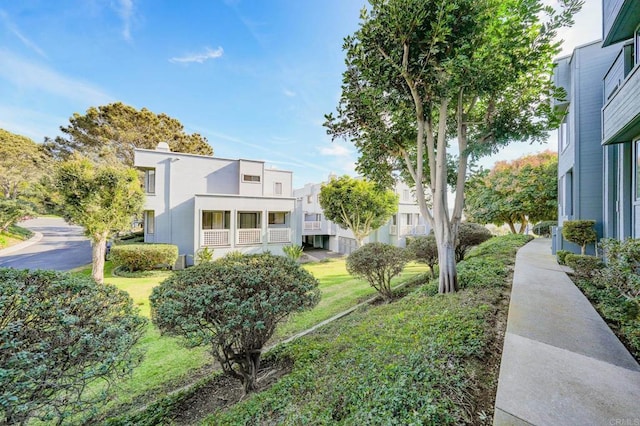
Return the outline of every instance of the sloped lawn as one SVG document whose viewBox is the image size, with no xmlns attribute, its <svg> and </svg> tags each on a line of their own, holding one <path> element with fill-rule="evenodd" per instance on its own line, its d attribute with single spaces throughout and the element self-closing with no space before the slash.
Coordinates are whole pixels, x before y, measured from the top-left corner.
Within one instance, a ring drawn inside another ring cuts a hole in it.
<svg viewBox="0 0 640 426">
<path fill-rule="evenodd" d="M 213 371 L 213 359 L 205 347 L 189 349 L 183 346 L 179 338 L 162 336 L 157 328 L 150 323 L 146 334 L 140 342 L 146 352 L 143 362 L 134 370 L 132 378 L 119 384 L 115 400 L 106 405 L 101 411 L 100 417 L 119 415 L 131 409 L 135 410 L 147 403 L 152 402 L 174 390 L 194 382 Z M 311 311 L 298 314 L 294 316 L 277 330 L 274 342 L 295 334 L 308 328 L 344 310 L 373 295 L 375 291 L 365 281 L 353 279 L 346 271 L 344 259 L 334 259 L 325 262 L 311 263 L 303 265 L 320 281 L 322 299 L 318 306 Z M 150 317 L 149 298 L 153 288 L 165 279 L 171 272 L 162 273 L 147 277 L 131 278 L 112 276 L 113 265 L 107 261 L 105 268 L 105 282 L 115 285 L 119 288 L 128 292 L 144 316 Z M 401 277 L 395 280 L 395 284 L 400 284 L 428 271 L 427 266 L 413 263 L 408 265 Z M 90 269 L 83 269 L 77 273 L 90 275 Z"/>
</svg>

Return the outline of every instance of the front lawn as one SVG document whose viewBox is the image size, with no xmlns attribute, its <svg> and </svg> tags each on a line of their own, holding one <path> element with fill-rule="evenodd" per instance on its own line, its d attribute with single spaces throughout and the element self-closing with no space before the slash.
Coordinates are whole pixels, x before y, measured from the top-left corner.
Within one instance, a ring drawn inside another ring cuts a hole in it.
<svg viewBox="0 0 640 426">
<path fill-rule="evenodd" d="M 120 384 L 116 399 L 106 407 L 110 415 L 120 414 L 130 408 L 153 401 L 171 391 L 194 381 L 203 374 L 212 370 L 213 360 L 206 348 L 188 349 L 182 345 L 180 339 L 161 335 L 153 324 L 149 324 L 147 333 L 140 343 L 146 351 L 146 356 L 141 365 L 134 370 L 132 378 Z M 319 280 L 322 293 L 321 301 L 313 310 L 295 315 L 277 329 L 274 342 L 295 334 L 323 321 L 373 295 L 375 291 L 365 281 L 354 279 L 346 272 L 345 259 L 333 259 L 329 261 L 305 264 L 304 267 L 308 270 Z M 128 292 L 144 317 L 150 317 L 149 297 L 153 289 L 172 272 L 143 278 L 131 278 L 112 276 L 112 262 L 106 262 L 105 271 L 105 282 L 115 285 L 119 288 Z M 428 271 L 426 265 L 410 263 L 401 276 L 395 279 L 395 284 L 399 284 Z M 77 273 L 90 275 L 90 269 L 85 269 Z"/>
</svg>

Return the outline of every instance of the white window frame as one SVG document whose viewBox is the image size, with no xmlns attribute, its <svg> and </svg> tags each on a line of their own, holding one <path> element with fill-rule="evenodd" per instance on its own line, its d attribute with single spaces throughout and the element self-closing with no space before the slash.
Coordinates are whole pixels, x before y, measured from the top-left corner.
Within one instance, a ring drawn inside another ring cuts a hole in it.
<svg viewBox="0 0 640 426">
<path fill-rule="evenodd" d="M 274 182 L 274 194 L 277 195 L 282 195 L 283 191 L 283 186 L 282 182 Z"/>
<path fill-rule="evenodd" d="M 152 210 L 146 210 L 145 213 L 144 223 L 145 225 L 145 230 L 146 234 L 152 235 L 155 234 L 155 212 Z"/>
<path fill-rule="evenodd" d="M 154 169 L 149 169 L 145 170 L 145 179 L 144 183 L 145 193 L 148 194 L 155 194 L 156 186 L 156 170 Z"/>
<path fill-rule="evenodd" d="M 268 225 L 281 225 L 286 224 L 286 218 L 287 212 L 279 211 L 275 211 L 273 212 L 269 212 L 268 215 Z"/>
</svg>

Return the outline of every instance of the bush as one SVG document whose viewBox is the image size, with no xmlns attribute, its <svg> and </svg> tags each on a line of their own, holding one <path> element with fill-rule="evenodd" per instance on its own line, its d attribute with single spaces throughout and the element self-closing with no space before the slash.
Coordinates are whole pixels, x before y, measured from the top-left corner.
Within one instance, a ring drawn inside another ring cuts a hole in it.
<svg viewBox="0 0 640 426">
<path fill-rule="evenodd" d="M 211 345 L 213 354 L 225 373 L 241 380 L 247 393 L 256 389 L 256 378 L 260 365 L 261 352 L 264 345 L 272 336 L 277 324 L 291 313 L 310 309 L 318 303 L 320 296 L 317 280 L 293 260 L 264 252 L 263 254 L 225 257 L 210 263 L 203 263 L 175 274 L 153 289 L 150 299 L 153 322 L 163 331 L 184 336 L 190 346 Z"/>
<path fill-rule="evenodd" d="M 407 240 L 407 251 L 412 258 L 417 261 L 428 265 L 431 271 L 431 277 L 435 279 L 435 266 L 438 261 L 438 255 L 437 244 L 434 235 L 430 235 L 428 236 L 420 236 L 408 239 Z"/>
<path fill-rule="evenodd" d="M 558 225 L 557 221 L 542 221 L 533 226 L 532 231 L 535 235 L 542 236 L 547 238 L 551 236 L 551 228 Z"/>
<path fill-rule="evenodd" d="M 195 262 L 196 264 L 205 263 L 213 261 L 214 251 L 215 250 L 208 248 L 210 247 L 202 247 L 196 251 L 195 258 Z"/>
<path fill-rule="evenodd" d="M 47 423 L 61 422 L 76 413 L 85 411 L 104 402 L 108 386 L 113 380 L 126 376 L 141 359 L 141 353 L 133 348 L 145 331 L 146 320 L 138 315 L 128 294 L 109 284 L 99 284 L 87 277 L 49 271 L 34 271 L 0 268 L 0 424 L 26 424 L 30 418 L 36 417 Z M 86 386 L 102 379 L 106 386 L 104 392 L 85 392 Z"/>
<path fill-rule="evenodd" d="M 606 268 L 598 272 L 593 279 L 602 286 L 612 286 L 624 297 L 638 302 L 640 298 L 640 240 L 636 239 L 629 239 L 625 241 L 620 241 L 613 239 L 604 239 L 601 243 L 607 263 Z"/>
<path fill-rule="evenodd" d="M 351 275 L 362 278 L 367 280 L 372 287 L 375 288 L 385 301 L 390 301 L 393 297 L 391 289 L 391 279 L 401 273 L 409 259 L 404 249 L 392 245 L 375 242 L 364 245 L 353 252 L 346 258 L 346 266 L 347 270 Z"/>
<path fill-rule="evenodd" d="M 515 255 L 518 249 L 534 238 L 530 235 L 516 234 L 509 234 L 498 238 L 493 238 L 472 249 L 466 257 L 467 259 L 475 257 L 489 257 L 502 262 L 506 265 L 510 265 L 514 263 Z"/>
<path fill-rule="evenodd" d="M 566 265 L 566 256 L 570 254 L 572 254 L 572 252 L 567 250 L 557 250 L 556 254 L 557 260 L 557 262 L 561 265 Z"/>
<path fill-rule="evenodd" d="M 598 257 L 585 255 L 579 255 L 570 253 L 565 256 L 566 265 L 572 268 L 577 278 L 586 279 L 590 278 L 594 273 L 596 271 L 604 266 L 603 262 Z"/>
<path fill-rule="evenodd" d="M 456 242 L 455 253 L 456 262 L 458 263 L 464 259 L 465 255 L 470 248 L 478 245 L 490 239 L 492 235 L 490 231 L 482 225 L 476 223 L 464 222 L 460 224 L 458 232 L 458 238 Z"/>
<path fill-rule="evenodd" d="M 287 257 L 295 261 L 296 261 L 302 256 L 303 252 L 303 248 L 302 246 L 294 245 L 288 245 L 290 246 L 285 246 L 283 247 L 283 251 Z"/>
<path fill-rule="evenodd" d="M 160 266 L 170 267 L 174 265 L 178 256 L 178 246 L 167 244 L 125 244 L 111 247 L 110 258 L 115 266 L 120 266 L 126 269 L 130 272 L 139 271 L 146 271 L 154 269 Z"/>
<path fill-rule="evenodd" d="M 567 241 L 577 244 L 581 247 L 581 254 L 585 256 L 586 250 L 586 246 L 588 243 L 595 242 L 597 238 L 597 234 L 593 226 L 595 225 L 595 221 L 591 220 L 575 220 L 573 221 L 566 221 L 563 223 L 562 234 Z"/>
</svg>

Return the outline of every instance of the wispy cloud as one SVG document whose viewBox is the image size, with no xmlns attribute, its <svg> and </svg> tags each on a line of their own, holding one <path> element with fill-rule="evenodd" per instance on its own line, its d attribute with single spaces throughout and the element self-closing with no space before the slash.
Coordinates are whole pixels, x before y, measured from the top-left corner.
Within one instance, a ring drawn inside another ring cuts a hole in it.
<svg viewBox="0 0 640 426">
<path fill-rule="evenodd" d="M 111 101 L 113 98 L 97 87 L 89 83 L 65 76 L 47 67 L 29 62 L 5 49 L 0 49 L 0 77 L 23 90 L 38 91 L 58 96 L 65 99 L 80 101 L 90 105 L 99 105 Z"/>
<path fill-rule="evenodd" d="M 294 92 L 286 88 L 284 89 L 283 90 L 283 94 L 288 97 L 294 97 L 296 96 L 296 92 Z"/>
<path fill-rule="evenodd" d="M 13 34 L 27 47 L 35 52 L 42 57 L 47 58 L 46 53 L 36 44 L 28 38 L 22 34 L 22 32 L 18 28 L 11 20 L 5 11 L 0 10 L 0 18 L 4 24 L 7 29 Z"/>
<path fill-rule="evenodd" d="M 174 57 L 169 59 L 170 62 L 175 63 L 190 63 L 194 62 L 198 63 L 202 63 L 210 59 L 214 59 L 219 58 L 223 55 L 224 51 L 222 47 L 218 47 L 218 48 L 214 50 L 210 48 L 206 48 L 203 53 L 188 54 L 184 56 L 180 57 Z"/>
<path fill-rule="evenodd" d="M 131 39 L 131 23 L 133 18 L 134 12 L 134 7 L 133 0 L 118 0 L 116 10 L 122 21 L 123 28 L 122 29 L 122 35 L 125 40 L 130 41 Z"/>
<path fill-rule="evenodd" d="M 346 157 L 352 155 L 352 150 L 344 146 L 334 142 L 330 146 L 320 147 L 319 150 L 321 155 L 329 156 Z"/>
</svg>

